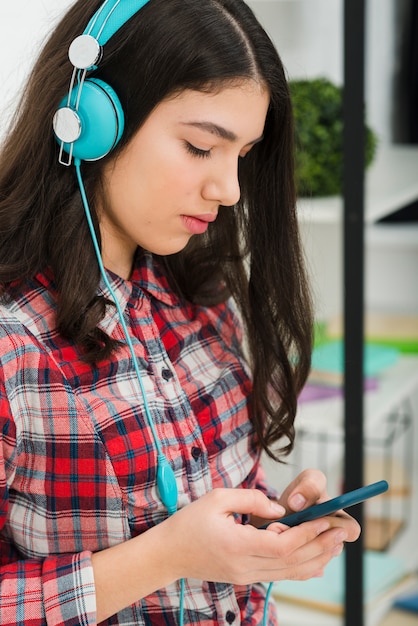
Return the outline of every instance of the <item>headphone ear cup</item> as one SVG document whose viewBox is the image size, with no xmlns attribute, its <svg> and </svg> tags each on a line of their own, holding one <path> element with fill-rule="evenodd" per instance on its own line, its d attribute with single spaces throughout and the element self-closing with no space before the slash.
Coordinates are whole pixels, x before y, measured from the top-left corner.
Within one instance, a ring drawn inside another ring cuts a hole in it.
<svg viewBox="0 0 418 626">
<path fill-rule="evenodd" d="M 122 136 L 124 128 L 124 113 L 119 99 L 115 91 L 106 83 L 99 79 L 86 79 L 82 87 L 77 113 L 80 120 L 81 132 L 77 140 L 72 144 L 64 144 L 64 151 L 70 153 L 72 145 L 72 157 L 87 161 L 99 160 L 108 154 L 117 144 Z M 78 87 L 75 87 L 70 96 L 71 107 L 75 109 L 75 105 L 78 95 Z M 59 108 L 68 107 L 68 96 L 66 96 L 61 103 Z"/>
</svg>

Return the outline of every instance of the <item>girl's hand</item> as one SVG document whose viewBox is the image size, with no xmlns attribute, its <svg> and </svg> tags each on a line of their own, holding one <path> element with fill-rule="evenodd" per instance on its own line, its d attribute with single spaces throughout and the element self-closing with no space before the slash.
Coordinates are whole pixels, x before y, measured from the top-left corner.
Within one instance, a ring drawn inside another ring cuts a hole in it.
<svg viewBox="0 0 418 626">
<path fill-rule="evenodd" d="M 268 582 L 287 579 L 305 580 L 322 574 L 324 568 L 331 559 L 341 553 L 345 541 L 353 541 L 359 536 L 359 527 L 356 521 L 346 514 L 318 519 L 290 528 L 274 521 L 286 513 L 284 507 L 270 500 L 260 490 L 230 489 L 216 489 L 180 510 L 160 524 L 128 541 L 92 555 L 97 605 L 96 622 L 103 621 L 121 609 L 181 578 L 189 578 L 242 585 L 261 581 Z M 302 473 L 285 491 L 280 500 L 288 507 L 300 508 L 326 498 L 325 479 L 320 473 L 310 471 Z M 234 512 L 273 521 L 266 531 L 258 529 L 251 524 L 244 525 L 236 522 Z"/>
<path fill-rule="evenodd" d="M 166 544 L 171 544 L 167 556 L 175 568 L 175 578 L 192 578 L 243 585 L 261 581 L 275 581 L 287 579 L 304 580 L 319 575 L 330 560 L 341 552 L 345 541 L 354 541 L 358 536 L 358 524 L 349 516 L 334 518 L 339 521 L 335 525 L 331 518 L 318 519 L 290 529 L 275 522 L 266 530 L 260 530 L 249 524 L 243 525 L 236 522 L 233 513 L 253 515 L 265 519 L 276 519 L 285 513 L 284 509 L 271 501 L 258 490 L 217 489 L 179 511 L 161 525 L 160 531 L 167 533 Z M 325 494 L 322 484 L 318 487 L 307 486 L 311 480 L 306 477 L 291 483 L 286 492 L 293 501 L 299 492 L 312 503 Z"/>
<path fill-rule="evenodd" d="M 313 505 L 329 500 L 329 496 L 326 490 L 326 479 L 323 473 L 318 470 L 308 469 L 300 473 L 290 484 L 284 491 L 279 499 L 279 503 L 285 507 L 287 512 L 299 511 Z M 333 527 L 343 527 L 347 532 L 347 537 L 346 541 L 352 542 L 358 539 L 361 529 L 357 521 L 351 516 L 343 511 L 326 518 Z"/>
</svg>

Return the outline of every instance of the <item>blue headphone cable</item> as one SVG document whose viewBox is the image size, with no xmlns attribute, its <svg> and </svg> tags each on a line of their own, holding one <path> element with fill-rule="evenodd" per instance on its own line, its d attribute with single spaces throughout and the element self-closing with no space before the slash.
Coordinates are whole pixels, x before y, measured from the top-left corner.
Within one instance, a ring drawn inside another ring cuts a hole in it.
<svg viewBox="0 0 418 626">
<path fill-rule="evenodd" d="M 272 581 L 268 586 L 267 589 L 265 600 L 263 615 L 263 623 L 262 621 L 263 626 L 267 626 L 268 614 L 268 607 L 273 585 Z"/>
<path fill-rule="evenodd" d="M 107 276 L 104 266 L 94 227 L 81 173 L 81 160 L 76 158 L 74 164 L 76 171 L 78 183 L 88 225 L 99 267 L 102 279 L 112 298 L 116 308 L 128 347 L 130 351 L 136 375 L 140 386 L 141 394 L 143 399 L 146 418 L 152 432 L 153 438 L 157 453 L 157 486 L 160 497 L 170 516 L 175 513 L 177 509 L 178 490 L 174 472 L 168 462 L 163 452 L 150 411 L 143 383 L 133 345 L 129 334 L 121 307 Z M 184 606 L 185 582 L 183 578 L 180 582 L 180 626 L 184 625 Z"/>
</svg>

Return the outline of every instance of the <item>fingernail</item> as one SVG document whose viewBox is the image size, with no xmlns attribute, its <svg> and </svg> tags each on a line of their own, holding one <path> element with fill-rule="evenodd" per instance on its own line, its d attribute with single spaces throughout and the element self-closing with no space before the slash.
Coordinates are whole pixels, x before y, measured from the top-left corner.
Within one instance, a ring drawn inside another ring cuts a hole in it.
<svg viewBox="0 0 418 626">
<path fill-rule="evenodd" d="M 271 507 L 273 511 L 274 514 L 278 516 L 282 516 L 284 515 L 286 511 L 284 507 L 276 502 L 275 501 L 271 501 Z"/>
<path fill-rule="evenodd" d="M 293 510 L 298 511 L 302 509 L 303 509 L 307 502 L 305 497 L 301 494 L 296 494 L 289 499 L 289 504 Z"/>
<path fill-rule="evenodd" d="M 300 493 L 296 493 L 295 495 L 290 498 L 289 503 L 290 507 L 295 511 L 299 511 L 305 507 L 306 505 L 306 498 Z"/>
<path fill-rule="evenodd" d="M 344 544 L 340 544 L 334 548 L 333 553 L 334 556 L 339 556 L 342 552 L 344 548 Z"/>
</svg>

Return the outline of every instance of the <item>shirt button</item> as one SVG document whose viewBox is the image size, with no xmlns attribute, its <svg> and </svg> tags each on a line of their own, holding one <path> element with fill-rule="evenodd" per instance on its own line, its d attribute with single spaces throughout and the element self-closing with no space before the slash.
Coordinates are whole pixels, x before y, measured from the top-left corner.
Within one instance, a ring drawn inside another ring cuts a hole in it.
<svg viewBox="0 0 418 626">
<path fill-rule="evenodd" d="M 168 381 L 173 378 L 173 372 L 168 368 L 163 368 L 161 374 L 162 372 L 162 376 L 165 381 Z"/>
<path fill-rule="evenodd" d="M 201 457 L 202 453 L 202 449 L 198 447 L 192 447 L 192 448 L 191 452 L 194 459 L 197 460 Z"/>
<path fill-rule="evenodd" d="M 231 624 L 235 621 L 236 615 L 232 611 L 228 611 L 226 614 L 226 621 L 229 623 L 227 624 Z"/>
</svg>

